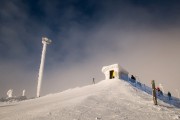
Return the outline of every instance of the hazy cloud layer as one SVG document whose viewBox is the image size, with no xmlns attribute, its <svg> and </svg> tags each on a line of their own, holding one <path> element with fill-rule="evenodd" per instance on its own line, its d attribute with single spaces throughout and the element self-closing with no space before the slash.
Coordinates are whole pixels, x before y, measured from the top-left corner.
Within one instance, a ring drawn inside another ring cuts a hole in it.
<svg viewBox="0 0 180 120">
<path fill-rule="evenodd" d="M 90 84 L 92 83 L 92 78 L 95 77 L 96 82 L 105 78 L 101 71 L 102 66 L 111 64 L 118 63 L 126 69 L 132 74 L 137 75 L 143 83 L 150 85 L 150 80 L 155 79 L 158 83 L 162 83 L 165 87 L 166 92 L 169 90 L 175 93 L 175 89 L 179 88 L 180 55 L 178 51 L 180 51 L 180 36 L 179 34 L 180 30 L 179 3 L 165 1 L 149 2 L 127 0 L 121 1 L 111 1 L 107 0 L 99 1 L 88 1 L 75 0 L 61 1 L 55 0 L 51 2 L 44 0 L 29 2 L 18 0 L 6 1 L 4 0 L 0 6 L 0 77 L 0 95 L 4 97 L 6 92 L 9 88 L 14 89 L 16 95 L 19 95 L 21 90 L 26 89 L 28 96 L 35 96 L 36 87 L 42 46 L 41 41 L 41 36 L 46 36 L 53 40 L 52 45 L 48 45 L 45 66 L 45 72 L 43 82 L 42 94 L 52 93 L 74 87 Z"/>
</svg>

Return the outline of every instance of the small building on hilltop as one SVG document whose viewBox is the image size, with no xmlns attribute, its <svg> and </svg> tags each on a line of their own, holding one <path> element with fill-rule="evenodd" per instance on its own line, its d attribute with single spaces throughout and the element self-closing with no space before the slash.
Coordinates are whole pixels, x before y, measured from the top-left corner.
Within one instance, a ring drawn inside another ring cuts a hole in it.
<svg viewBox="0 0 180 120">
<path fill-rule="evenodd" d="M 117 64 L 112 64 L 114 65 L 104 66 L 102 69 L 102 71 L 105 75 L 105 79 L 119 79 L 128 80 L 128 76 L 129 72 L 127 71 L 119 65 Z"/>
</svg>

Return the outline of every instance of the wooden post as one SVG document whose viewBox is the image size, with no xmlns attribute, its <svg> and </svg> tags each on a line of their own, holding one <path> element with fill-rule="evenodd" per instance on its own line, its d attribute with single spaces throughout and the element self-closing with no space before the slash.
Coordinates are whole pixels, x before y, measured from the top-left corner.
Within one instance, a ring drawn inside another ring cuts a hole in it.
<svg viewBox="0 0 180 120">
<path fill-rule="evenodd" d="M 153 79 L 151 83 L 152 85 L 152 93 L 153 97 L 154 105 L 157 105 L 157 99 L 155 86 L 155 81 Z"/>
</svg>

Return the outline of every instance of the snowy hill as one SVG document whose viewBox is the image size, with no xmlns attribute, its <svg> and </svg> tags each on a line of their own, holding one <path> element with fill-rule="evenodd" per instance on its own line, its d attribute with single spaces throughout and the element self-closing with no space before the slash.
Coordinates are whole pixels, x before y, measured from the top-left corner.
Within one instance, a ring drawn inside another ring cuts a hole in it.
<svg viewBox="0 0 180 120">
<path fill-rule="evenodd" d="M 80 88 L 76 88 L 67 90 L 63 92 L 55 94 L 51 94 L 43 97 L 24 101 L 20 102 L 8 103 L 0 103 L 0 116 L 1 120 L 169 120 L 180 119 L 180 109 L 174 107 L 162 102 L 163 101 L 158 101 L 159 105 L 154 107 L 152 100 L 152 96 L 147 94 L 148 93 L 143 92 L 124 81 L 116 79 L 112 79 L 110 80 L 104 80 L 95 85 L 91 85 Z"/>
</svg>

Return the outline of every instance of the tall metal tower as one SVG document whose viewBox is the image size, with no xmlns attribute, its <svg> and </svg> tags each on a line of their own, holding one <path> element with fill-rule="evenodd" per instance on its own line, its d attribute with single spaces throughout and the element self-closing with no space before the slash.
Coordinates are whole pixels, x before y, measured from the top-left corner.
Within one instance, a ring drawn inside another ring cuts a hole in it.
<svg viewBox="0 0 180 120">
<path fill-rule="evenodd" d="M 42 38 L 43 47 L 42 51 L 41 60 L 39 71 L 38 81 L 37 90 L 37 97 L 40 97 L 41 86 L 42 82 L 43 75 L 44 67 L 45 60 L 46 50 L 47 45 L 51 43 L 52 41 L 49 39 L 45 37 Z"/>
</svg>

